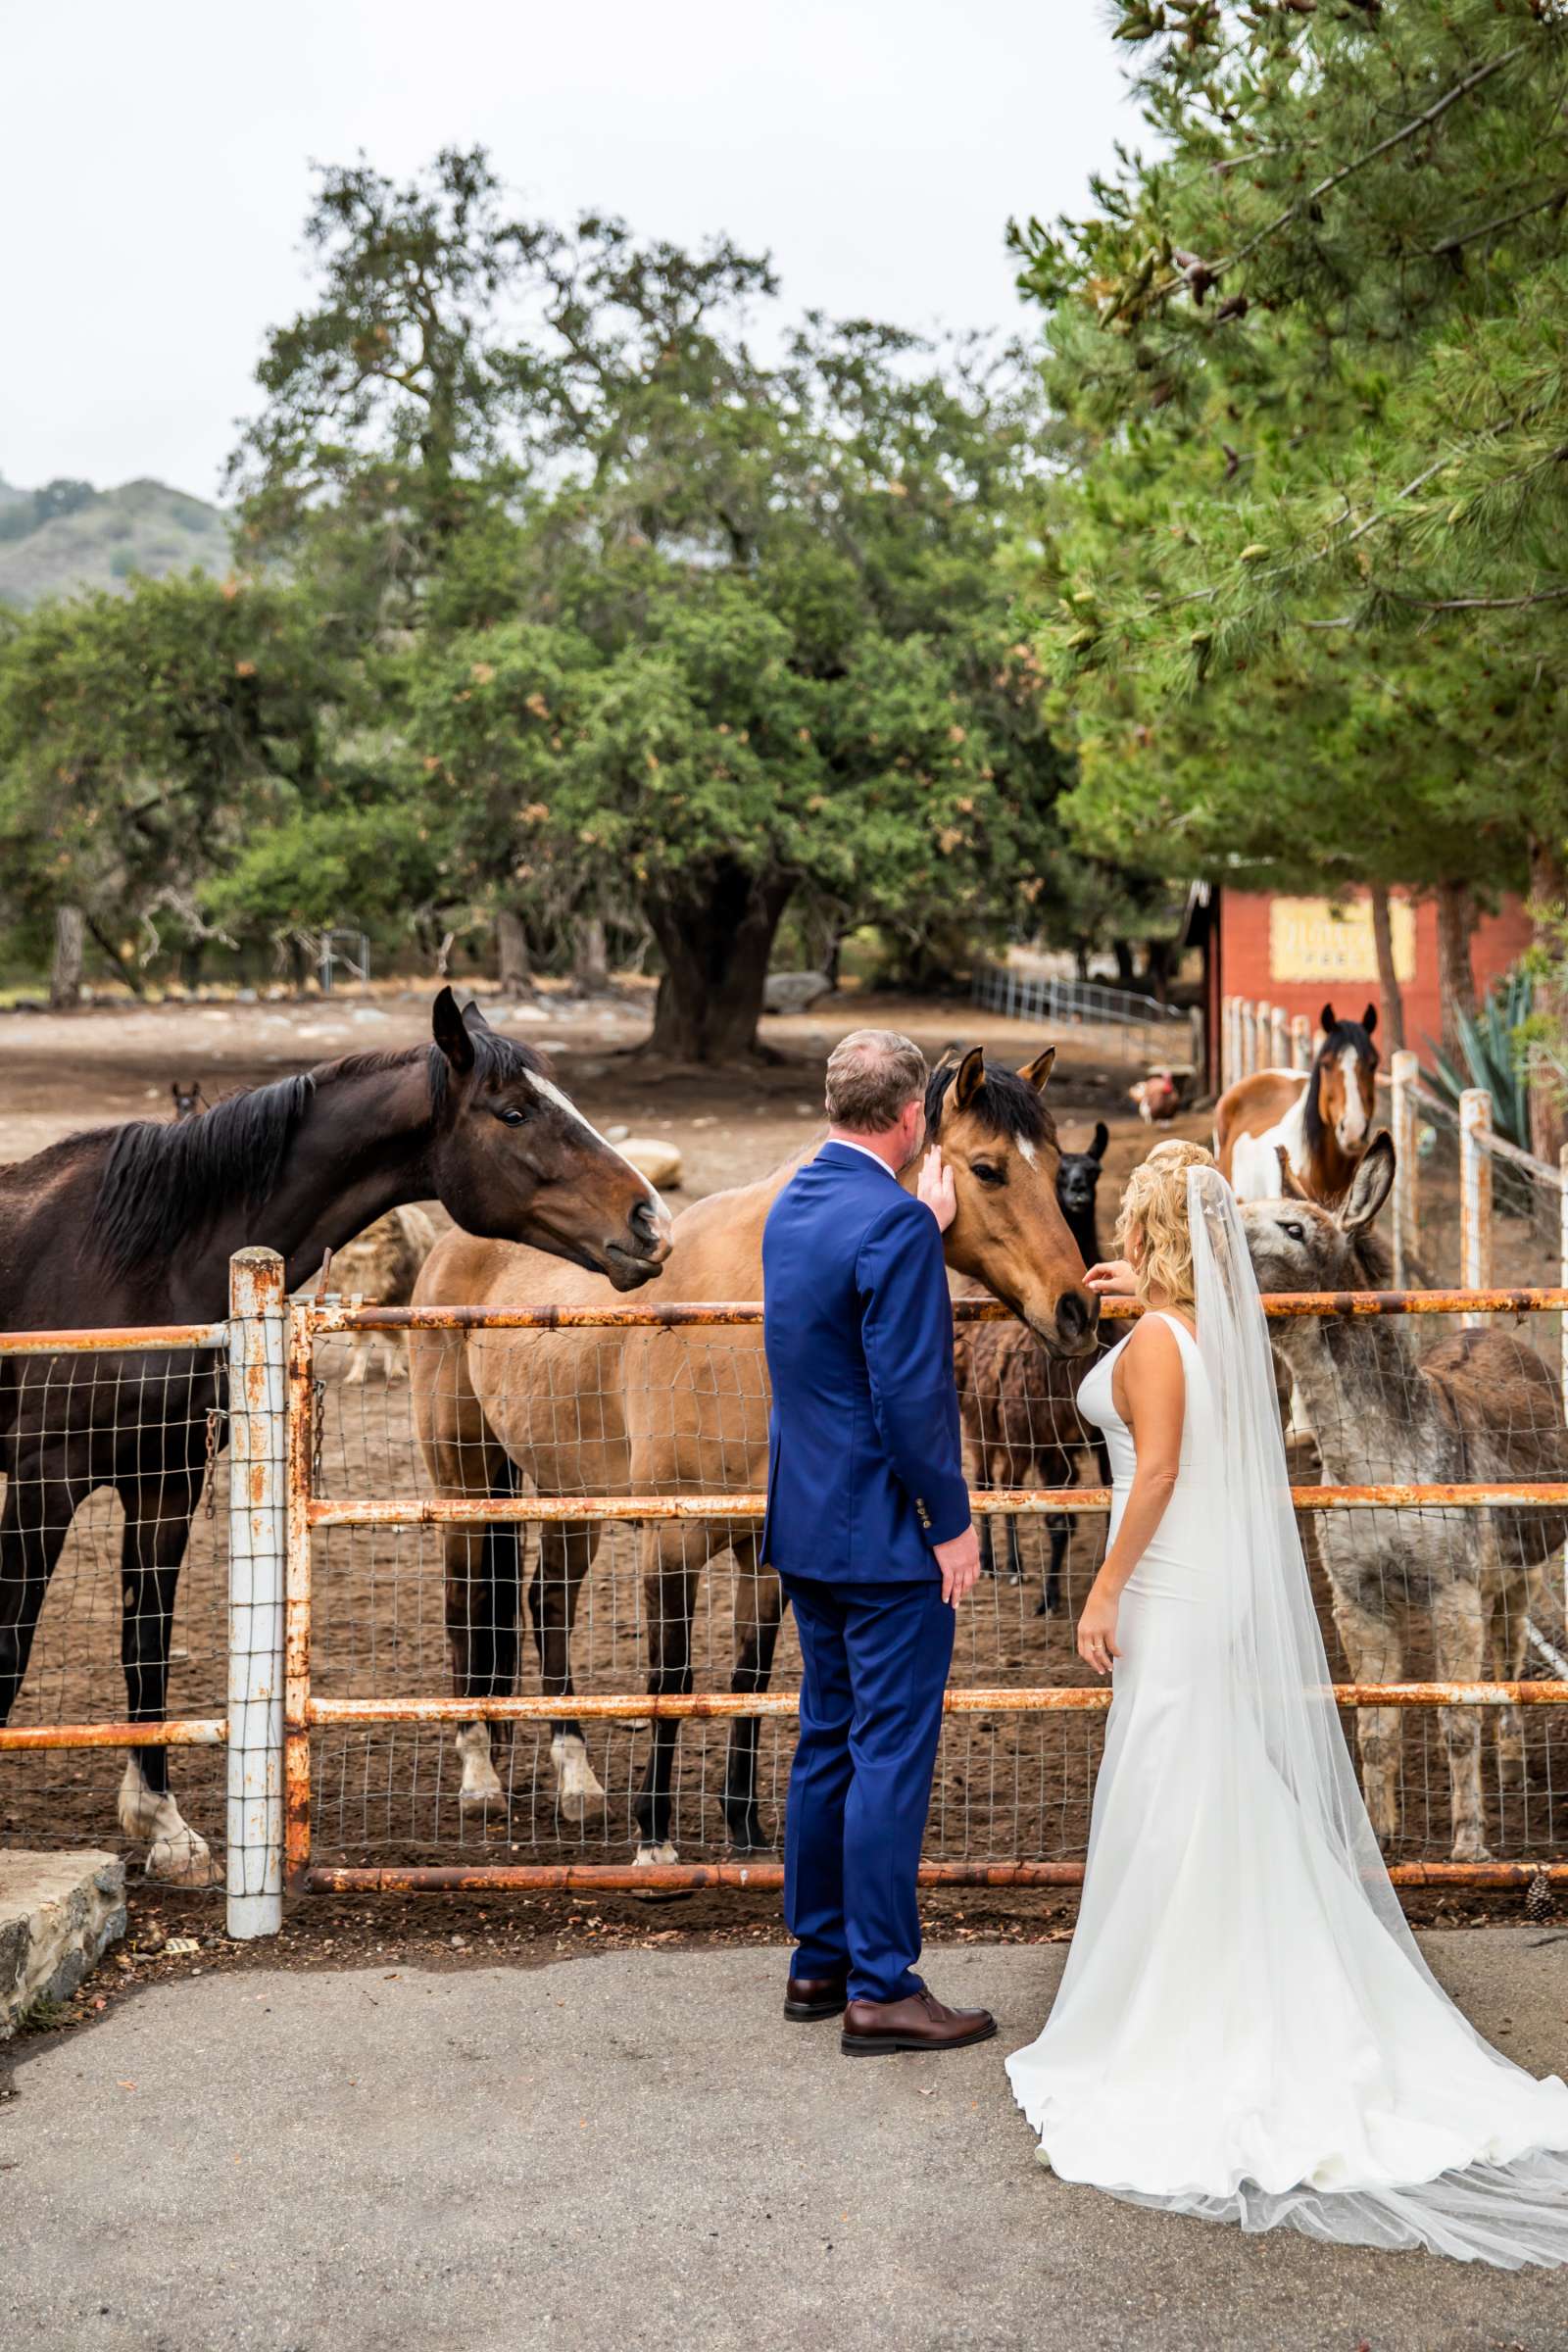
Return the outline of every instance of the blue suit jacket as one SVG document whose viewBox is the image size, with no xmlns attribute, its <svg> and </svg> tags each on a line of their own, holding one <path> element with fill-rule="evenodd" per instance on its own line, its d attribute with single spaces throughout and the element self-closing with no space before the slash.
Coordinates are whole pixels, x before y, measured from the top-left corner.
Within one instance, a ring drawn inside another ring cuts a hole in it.
<svg viewBox="0 0 1568 2352">
<path fill-rule="evenodd" d="M 939 1228 L 929 1209 L 862 1152 L 831 1141 L 788 1182 L 769 1213 L 763 1236 L 764 1338 L 772 1391 L 767 1507 L 760 1556 L 781 1574 L 853 1584 L 914 1581 L 937 1573 L 930 1547 L 963 1533 L 970 1520 L 954 1367 L 953 1320 Z"/>
</svg>

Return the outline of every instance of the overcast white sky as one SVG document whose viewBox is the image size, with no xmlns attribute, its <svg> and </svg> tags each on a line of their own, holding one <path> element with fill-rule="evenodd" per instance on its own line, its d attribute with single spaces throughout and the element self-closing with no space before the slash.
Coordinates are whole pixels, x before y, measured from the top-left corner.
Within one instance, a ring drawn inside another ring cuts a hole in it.
<svg viewBox="0 0 1568 2352">
<path fill-rule="evenodd" d="M 315 161 L 349 161 L 361 148 L 379 171 L 406 177 L 443 145 L 483 142 L 525 212 L 561 218 L 588 205 L 621 213 L 639 229 L 694 243 L 717 228 L 776 256 L 788 304 L 918 325 L 1023 323 L 1002 239 L 1008 215 L 1079 209 L 1089 173 L 1137 131 L 1098 0 L 272 0 L 241 10 L 209 0 L 0 1 L 0 215 L 6 225 L 0 476 L 26 487 L 66 474 L 108 485 L 145 474 L 214 497 L 267 326 L 295 311 L 307 286 L 300 235 Z"/>
</svg>

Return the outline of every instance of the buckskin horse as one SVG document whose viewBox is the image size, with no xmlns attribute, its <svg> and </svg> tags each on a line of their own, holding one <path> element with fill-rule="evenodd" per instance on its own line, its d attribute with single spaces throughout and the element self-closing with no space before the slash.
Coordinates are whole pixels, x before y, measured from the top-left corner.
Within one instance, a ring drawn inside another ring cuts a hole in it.
<svg viewBox="0 0 1568 2352">
<path fill-rule="evenodd" d="M 247 1244 L 277 1250 L 291 1289 L 373 1219 L 397 1204 L 437 1198 L 453 1218 L 494 1242 L 525 1242 L 621 1291 L 658 1275 L 669 1250 L 669 1218 L 652 1186 L 585 1121 L 533 1049 L 504 1037 L 443 988 L 434 1003 L 429 1046 L 345 1058 L 222 1101 L 192 1119 L 122 1124 L 72 1137 L 0 1173 L 0 1328 L 15 1331 L 210 1322 L 226 1312 L 229 1256 Z M 24 1673 L 40 1608 L 75 1511 L 94 1490 L 113 1487 L 123 1505 L 122 1654 L 130 1723 L 164 1720 L 172 1606 L 191 1521 L 204 1483 L 208 1415 L 225 1401 L 225 1365 L 208 1350 L 0 1356 L 0 1468 L 7 1474 L 0 1519 L 0 1725 L 7 1721 Z M 149 1841 L 149 1875 L 198 1886 L 217 1876 L 205 1841 L 184 1822 L 170 1788 L 165 1745 L 133 1748 L 119 1796 L 125 1836 Z"/>
<path fill-rule="evenodd" d="M 542 1495 L 719 1493 L 760 1488 L 766 1477 L 768 1396 L 763 1352 L 756 1327 L 711 1326 L 698 1333 L 651 1329 L 416 1331 L 411 1334 L 415 1414 L 427 1471 L 440 1495 L 512 1494 L 524 1479 Z M 954 1174 L 958 1210 L 944 1239 L 948 1266 L 984 1284 L 1053 1351 L 1075 1356 L 1094 1347 L 1098 1305 L 1056 1198 L 1057 1143 L 1043 1094 L 1055 1054 L 1048 1049 L 1020 1073 L 986 1066 L 977 1047 L 945 1059 L 931 1076 L 927 1097 L 928 1145 L 939 1143 Z M 759 1527 L 723 1518 L 710 1520 L 647 1520 L 638 1530 L 639 1562 L 648 1600 L 650 1693 L 684 1693 L 692 1690 L 692 1625 L 700 1574 L 713 1555 L 731 1547 L 736 1559 L 734 1692 L 766 1690 L 782 1612 L 779 1584 L 758 1555 Z M 521 1530 L 514 1521 L 445 1528 L 448 1625 L 458 1696 L 510 1696 L 517 1670 Z M 544 1692 L 563 1701 L 550 1745 L 563 1819 L 578 1823 L 605 1798 L 571 1709 L 570 1637 L 579 1593 L 601 1537 L 599 1523 L 545 1521 L 528 1599 Z M 703 1199 L 678 1215 L 660 1300 L 720 1301 L 760 1298 L 762 1226 L 774 1199 L 807 1152 L 757 1183 Z M 420 1275 L 416 1303 L 510 1306 L 599 1303 L 606 1294 L 595 1275 L 564 1275 L 536 1253 L 453 1234 L 439 1243 Z M 676 1859 L 669 1836 L 677 1724 L 655 1717 L 649 1760 L 635 1800 L 641 1863 Z M 739 1717 L 731 1729 L 722 1804 L 731 1841 L 743 1851 L 762 1843 L 756 1798 L 757 1718 Z M 506 1805 L 492 1750 L 511 1740 L 508 1728 L 475 1719 L 458 1731 L 464 1806 Z"/>
<path fill-rule="evenodd" d="M 1222 1095 L 1215 1111 L 1215 1151 L 1221 1170 L 1242 1200 L 1279 1198 L 1281 1187 L 1279 1152 L 1284 1151 L 1296 1181 L 1310 1199 L 1331 1209 L 1343 1203 L 1373 1133 L 1379 1054 L 1372 1041 L 1377 1021 L 1376 1005 L 1368 1004 L 1360 1022 L 1338 1019 L 1331 1002 L 1320 1014 L 1321 1039 L 1308 1073 L 1267 1069 L 1236 1082 Z"/>
</svg>

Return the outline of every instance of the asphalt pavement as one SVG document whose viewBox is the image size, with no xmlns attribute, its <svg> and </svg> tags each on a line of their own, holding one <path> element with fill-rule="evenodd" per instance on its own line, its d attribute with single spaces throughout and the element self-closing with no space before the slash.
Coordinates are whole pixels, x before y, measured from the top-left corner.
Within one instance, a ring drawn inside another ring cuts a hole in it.
<svg viewBox="0 0 1568 2352">
<path fill-rule="evenodd" d="M 1036 2033 L 1062 1964 L 1062 1947 L 973 1946 L 928 1954 L 927 1975 L 944 1998 L 994 2006 L 1000 2040 L 943 2058 L 842 2059 L 835 2026 L 788 2027 L 778 2014 L 783 1954 L 776 1948 L 612 1952 L 524 1969 L 229 1971 L 154 1987 L 118 2005 L 93 2029 L 21 2046 L 14 2096 L 0 2112 L 0 2342 L 31 2352 L 637 2352 L 644 2346 L 725 2352 L 1007 2352 L 1112 2346 L 1132 2352 L 1568 2352 L 1568 2275 L 1485 2273 L 1414 2254 L 1379 2255 L 1152 2215 L 1058 2182 L 1033 2161 L 1033 2139 L 1009 2101 L 1001 2056 Z M 1527 1928 L 1428 1936 L 1428 1956 L 1485 2030 L 1535 2070 L 1568 2072 L 1568 1934 Z"/>
</svg>

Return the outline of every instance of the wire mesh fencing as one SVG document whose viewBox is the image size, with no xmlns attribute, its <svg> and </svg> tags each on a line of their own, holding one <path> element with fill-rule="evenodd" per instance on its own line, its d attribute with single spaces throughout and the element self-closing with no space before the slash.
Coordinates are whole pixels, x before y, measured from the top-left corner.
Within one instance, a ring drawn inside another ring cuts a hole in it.
<svg viewBox="0 0 1568 2352">
<path fill-rule="evenodd" d="M 480 1313 L 317 1317 L 297 1363 L 312 1407 L 310 1621 L 310 1884 L 430 1884 L 432 1871 L 477 1883 L 652 1866 L 776 1866 L 800 1670 L 793 1630 L 755 1549 L 765 1471 L 767 1393 L 757 1308 L 608 1309 L 614 1322 L 551 1329 L 486 1324 Z M 1313 1587 L 1334 1676 L 1368 1700 L 1346 1717 L 1390 1857 L 1406 1866 L 1549 1858 L 1568 1843 L 1568 1711 L 1545 1703 L 1560 1687 L 1562 1557 L 1568 1492 L 1568 1440 L 1559 1373 L 1518 1334 L 1547 1303 L 1449 1294 L 1440 1300 L 1337 1299 L 1328 1313 L 1280 1316 L 1281 1397 Z M 1104 1550 L 1103 1473 L 1075 1404 L 1079 1375 L 991 1307 L 960 1306 L 957 1359 L 970 1478 L 987 1543 L 988 1573 L 961 1616 L 925 1856 L 935 1874 L 1071 1879 L 1082 1866 L 1105 1697 L 1076 1657 L 1071 1627 Z M 360 1385 L 346 1381 L 350 1328 L 377 1326 L 403 1346 L 412 1363 Z M 1477 1685 L 1514 1685 L 1508 1705 L 1475 1703 Z M 1393 1684 L 1397 1704 L 1373 1705 L 1369 1690 Z"/>
</svg>

